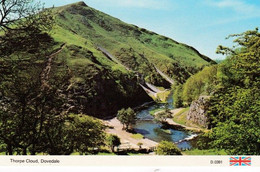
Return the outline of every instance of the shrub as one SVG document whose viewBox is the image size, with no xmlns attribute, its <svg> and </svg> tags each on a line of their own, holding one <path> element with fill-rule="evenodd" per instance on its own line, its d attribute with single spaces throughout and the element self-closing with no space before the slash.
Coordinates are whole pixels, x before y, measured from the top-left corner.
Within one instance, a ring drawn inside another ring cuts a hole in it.
<svg viewBox="0 0 260 172">
<path fill-rule="evenodd" d="M 158 145 L 156 149 L 156 154 L 159 155 L 182 155 L 180 150 L 179 149 L 174 143 L 166 141 L 161 141 Z"/>
</svg>

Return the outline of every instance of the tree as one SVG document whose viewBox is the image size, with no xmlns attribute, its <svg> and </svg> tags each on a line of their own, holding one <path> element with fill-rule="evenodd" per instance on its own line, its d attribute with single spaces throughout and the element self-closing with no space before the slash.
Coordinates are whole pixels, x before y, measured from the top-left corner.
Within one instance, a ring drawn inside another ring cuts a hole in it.
<svg viewBox="0 0 260 172">
<path fill-rule="evenodd" d="M 174 107 L 176 108 L 183 107 L 183 102 L 182 95 L 183 85 L 179 84 L 180 85 L 174 85 L 173 88 L 174 92 L 173 97 L 174 102 L 172 103 L 174 103 Z"/>
<path fill-rule="evenodd" d="M 50 79 L 60 77 L 64 79 L 49 83 L 53 86 L 45 90 L 42 87 L 42 80 L 41 76 L 46 66 L 44 64 L 53 50 L 51 48 L 54 44 L 53 39 L 46 33 L 53 27 L 53 20 L 49 10 L 44 10 L 40 12 L 40 4 L 34 4 L 33 1 L 25 0 L 2 0 L 0 3 L 0 28 L 2 33 L 0 37 L 0 103 L 0 136 L 0 140 L 5 143 L 7 154 L 11 155 L 15 152 L 25 154 L 31 153 L 33 155 L 44 149 L 38 144 L 42 142 L 43 135 L 47 134 L 45 129 L 50 121 L 56 124 L 53 126 L 58 127 L 61 122 L 63 117 L 61 114 L 67 110 L 64 104 L 66 97 L 61 96 L 61 91 L 62 87 L 66 87 L 67 83 L 63 81 L 69 77 L 66 69 L 62 64 L 60 68 L 64 68 L 62 75 L 50 74 L 48 75 Z M 54 65 L 51 70 L 58 70 Z M 42 64 L 36 62 L 43 60 Z"/>
<path fill-rule="evenodd" d="M 86 154 L 93 154 L 93 151 L 100 148 L 100 146 L 104 145 L 105 137 L 104 129 L 105 127 L 100 120 L 94 118 L 83 114 L 69 114 L 66 118 L 59 121 L 60 123 L 50 121 L 48 124 L 49 126 L 45 128 L 44 127 L 45 131 L 41 139 L 42 143 L 38 146 L 43 149 L 41 150 L 51 155 L 69 155 L 74 152 L 79 152 L 81 155 Z"/>
<path fill-rule="evenodd" d="M 157 113 L 155 115 L 155 120 L 163 124 L 167 124 L 167 119 L 172 117 L 171 113 L 168 107 L 169 106 L 165 106 L 165 110 Z"/>
<path fill-rule="evenodd" d="M 48 46 L 54 42 L 47 33 L 53 27 L 54 21 L 51 9 L 44 9 L 40 3 L 36 3 L 32 0 L 0 0 L 0 30 L 3 30 L 3 34 L 0 35 L 0 57 L 6 57 L 10 58 L 10 55 L 16 52 L 27 51 L 33 54 L 37 57 L 41 50 L 48 49 Z"/>
<path fill-rule="evenodd" d="M 158 145 L 156 149 L 156 154 L 159 155 L 182 155 L 181 152 L 174 143 L 166 141 L 161 141 Z"/>
<path fill-rule="evenodd" d="M 62 89 L 68 85 L 66 81 L 68 76 L 66 70 L 62 70 L 62 75 L 59 75 L 61 71 L 49 76 L 52 79 L 56 78 L 57 80 L 50 82 L 51 87 L 43 90 L 40 77 L 43 70 L 37 66 L 28 64 L 28 60 L 25 62 L 19 62 L 17 66 L 13 66 L 12 70 L 10 74 L 1 75 L 0 91 L 1 95 L 0 101 L 2 102 L 2 107 L 0 104 L 0 137 L 5 143 L 9 154 L 13 154 L 14 151 L 19 151 L 26 155 L 29 150 L 32 155 L 38 152 L 39 144 L 42 142 L 41 137 L 46 134 L 48 134 L 46 128 L 50 127 L 50 123 L 52 123 L 55 129 L 61 123 L 68 108 L 64 104 L 67 100 L 58 89 Z M 59 79 L 56 77 L 62 77 Z M 52 69 L 54 70 L 54 65 Z"/>
<path fill-rule="evenodd" d="M 136 114 L 133 109 L 130 108 L 126 109 L 122 108 L 124 109 L 119 110 L 117 115 L 117 119 L 123 124 L 123 129 L 129 130 L 129 126 L 131 126 L 135 124 L 137 119 Z"/>
<path fill-rule="evenodd" d="M 19 30 L 23 29 L 23 30 L 27 29 L 30 25 L 35 25 L 35 23 L 41 23 L 42 19 L 48 16 L 44 15 L 43 15 L 39 13 L 44 13 L 43 7 L 44 6 L 39 3 L 35 3 L 34 0 L 0 0 L 0 29 L 5 31 L 10 30 Z M 43 28 L 42 26 L 41 29 Z"/>
<path fill-rule="evenodd" d="M 236 154 L 240 155 L 244 154 L 253 155 L 260 155 L 260 127 L 260 82 L 259 70 L 260 62 L 259 60 L 260 54 L 259 48 L 260 44 L 260 34 L 257 29 L 252 31 L 247 31 L 241 34 L 232 35 L 229 37 L 238 37 L 234 40 L 235 48 L 229 48 L 221 46 L 218 47 L 218 53 L 226 54 L 229 58 L 219 65 L 218 80 L 219 83 L 211 101 L 211 105 L 209 111 L 209 118 L 211 122 L 212 131 L 209 135 L 213 147 L 226 150 L 230 154 Z"/>
<path fill-rule="evenodd" d="M 112 152 L 114 152 L 114 147 L 118 147 L 121 143 L 120 138 L 118 136 L 110 134 L 109 136 L 108 134 L 106 141 L 107 139 L 107 144 L 111 149 Z"/>
<path fill-rule="evenodd" d="M 137 146 L 139 146 L 139 150 L 140 148 L 141 150 L 143 143 L 139 142 L 138 141 Z"/>
<path fill-rule="evenodd" d="M 212 133 L 210 133 L 210 137 L 213 141 L 211 143 L 214 148 L 225 149 L 229 154 L 246 155 L 259 155 L 260 151 L 260 144 L 259 140 L 260 136 L 260 131 L 259 127 L 260 123 L 260 110 L 259 106 L 260 98 L 259 89 L 254 88 L 252 89 L 240 89 L 242 88 L 236 90 L 232 89 L 228 89 L 225 93 L 217 93 L 221 96 L 216 96 L 212 103 L 210 116 L 213 120 L 213 125 Z M 217 101 L 222 103 L 220 104 L 215 102 Z"/>
<path fill-rule="evenodd" d="M 92 152 L 95 148 L 99 148 L 100 146 L 104 145 L 105 138 L 105 134 L 104 131 L 105 127 L 100 120 L 94 118 L 83 114 L 70 114 L 67 119 L 65 125 L 65 130 L 67 134 L 70 138 L 71 144 L 74 147 L 73 150 L 82 154 L 85 153 L 92 153 Z M 64 138 L 60 138 L 62 139 L 66 138 L 65 136 Z"/>
</svg>

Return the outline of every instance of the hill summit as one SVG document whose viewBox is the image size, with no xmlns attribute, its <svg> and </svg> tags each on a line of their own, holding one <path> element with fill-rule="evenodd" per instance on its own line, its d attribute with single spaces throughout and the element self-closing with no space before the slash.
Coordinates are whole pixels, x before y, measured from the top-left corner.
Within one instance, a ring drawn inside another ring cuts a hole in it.
<svg viewBox="0 0 260 172">
<path fill-rule="evenodd" d="M 113 114 L 122 107 L 132 107 L 151 100 L 147 93 L 153 94 L 158 87 L 170 88 L 173 83 L 184 83 L 190 76 L 211 63 L 215 63 L 211 59 L 201 54 L 194 48 L 185 44 L 180 43 L 169 38 L 143 28 L 123 22 L 120 20 L 88 6 L 84 2 L 80 2 L 52 9 L 55 16 L 56 25 L 51 34 L 55 41 L 66 46 L 56 59 L 56 63 L 65 62 L 71 72 L 72 76 L 70 89 L 68 93 L 75 107 L 83 113 L 90 115 L 102 117 Z"/>
</svg>

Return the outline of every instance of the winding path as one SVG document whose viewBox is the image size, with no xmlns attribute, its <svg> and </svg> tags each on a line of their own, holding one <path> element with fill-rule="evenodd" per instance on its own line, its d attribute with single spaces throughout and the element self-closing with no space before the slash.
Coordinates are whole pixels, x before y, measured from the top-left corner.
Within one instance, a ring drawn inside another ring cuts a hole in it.
<svg viewBox="0 0 260 172">
<path fill-rule="evenodd" d="M 164 91 L 159 90 L 157 87 L 149 83 L 145 82 L 145 83 L 153 92 L 157 93 L 164 92 Z"/>
<path fill-rule="evenodd" d="M 100 46 L 97 46 L 98 50 L 99 50 L 106 56 L 111 60 L 118 64 L 122 65 L 126 70 L 130 71 L 132 70 L 123 64 L 115 57 L 111 54 L 105 49 Z"/>
<path fill-rule="evenodd" d="M 133 138 L 131 133 L 129 133 L 124 130 L 122 130 L 123 126 L 117 118 L 114 118 L 110 120 L 105 120 L 103 121 L 105 125 L 110 126 L 110 128 L 108 128 L 106 132 L 108 133 L 117 135 L 120 139 L 121 141 L 121 145 L 118 147 L 121 149 L 139 149 L 138 142 L 143 143 L 142 148 L 151 149 L 152 149 L 157 146 L 158 143 L 149 139 L 145 138 L 141 139 L 137 139 Z"/>
<path fill-rule="evenodd" d="M 139 84 L 145 91 L 149 96 L 153 97 L 157 97 L 157 93 L 147 88 L 141 84 Z"/>
<path fill-rule="evenodd" d="M 171 119 L 175 116 L 173 115 L 176 114 L 182 110 L 183 110 L 183 108 L 179 108 L 177 109 L 171 110 L 172 118 L 167 118 L 167 120 L 165 120 L 169 123 L 168 124 L 172 125 L 179 126 L 188 130 L 198 131 L 198 132 L 202 130 L 203 129 L 195 127 L 191 127 L 184 125 L 180 124 L 172 120 L 174 119 Z M 156 115 L 158 113 L 163 112 L 161 111 L 157 112 L 153 115 Z"/>
<path fill-rule="evenodd" d="M 165 79 L 172 85 L 175 83 L 173 79 L 172 79 L 167 75 L 165 74 L 155 66 L 154 66 L 157 72 Z"/>
<path fill-rule="evenodd" d="M 144 82 L 146 86 L 142 85 L 144 84 L 139 83 L 139 84 L 144 91 L 151 97 L 153 98 L 153 97 L 157 98 L 157 93 L 165 92 L 160 90 L 157 87 L 151 84 L 144 81 Z M 134 71 L 119 61 L 121 60 L 119 60 L 105 49 L 102 47 L 98 45 L 97 48 L 99 50 L 109 59 L 114 62 L 123 66 L 126 70 L 135 72 L 137 71 Z M 154 66 L 157 72 L 165 79 L 166 79 L 169 83 L 174 84 L 174 81 L 168 76 L 162 72 L 155 66 Z"/>
<path fill-rule="evenodd" d="M 41 88 L 42 90 L 46 88 L 49 88 L 50 87 L 48 83 L 49 77 L 49 76 L 51 69 L 52 62 L 54 57 L 62 51 L 66 44 L 64 43 L 58 50 L 47 57 L 48 58 L 47 61 L 46 66 L 43 70 L 40 77 L 41 77 Z"/>
</svg>

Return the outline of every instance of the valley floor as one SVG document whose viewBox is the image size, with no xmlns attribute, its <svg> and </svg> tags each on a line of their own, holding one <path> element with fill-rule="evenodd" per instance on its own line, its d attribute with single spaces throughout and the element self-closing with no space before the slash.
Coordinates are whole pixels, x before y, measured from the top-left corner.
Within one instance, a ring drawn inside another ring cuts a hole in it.
<svg viewBox="0 0 260 172">
<path fill-rule="evenodd" d="M 133 134 L 125 131 L 125 130 L 121 129 L 124 127 L 116 117 L 114 118 L 109 120 L 105 120 L 103 121 L 108 127 L 106 131 L 107 133 L 116 135 L 121 139 L 121 143 L 122 143 L 119 147 L 119 149 L 139 149 L 138 143 L 143 143 L 142 148 L 151 149 L 153 149 L 158 143 L 147 138 L 135 138 Z M 169 118 L 168 117 L 167 122 L 172 125 L 177 125 L 182 127 L 188 130 L 196 130 L 194 131 L 201 130 L 198 128 L 185 126 L 175 122 L 171 119 Z M 181 108 L 177 109 L 175 109 L 171 111 L 173 115 L 181 111 L 183 109 Z"/>
<path fill-rule="evenodd" d="M 138 143 L 143 143 L 142 148 L 148 149 L 152 149 L 155 148 L 158 143 L 149 139 L 145 138 L 134 138 L 132 133 L 127 132 L 124 130 L 122 130 L 123 126 L 117 118 L 114 118 L 110 120 L 104 120 L 104 123 L 109 127 L 106 132 L 108 133 L 117 135 L 121 140 L 121 144 L 119 147 L 119 149 L 139 149 Z"/>
<path fill-rule="evenodd" d="M 152 150 L 156 147 L 158 143 L 147 138 L 143 137 L 144 138 L 139 137 L 135 137 L 135 134 L 133 134 L 122 129 L 124 127 L 116 117 L 115 118 L 108 120 L 103 120 L 103 123 L 108 127 L 106 130 L 107 133 L 116 135 L 120 138 L 121 142 L 121 144 L 118 148 L 121 150 L 126 150 L 133 149 L 138 150 L 139 148 L 138 143 L 142 143 L 142 148 L 144 149 L 148 149 Z M 172 118 L 168 118 L 167 121 L 170 124 L 179 126 L 188 130 L 197 131 L 201 131 L 201 128 L 198 127 L 188 126 L 175 122 Z M 183 110 L 183 108 L 179 108 L 171 111 L 173 118 L 175 114 L 177 114 Z M 157 111 L 154 115 L 156 115 Z"/>
<path fill-rule="evenodd" d="M 198 126 L 193 126 L 181 124 L 174 120 L 175 115 L 183 112 L 180 112 L 184 110 L 184 108 L 176 108 L 178 109 L 171 110 L 171 112 L 172 118 L 167 118 L 167 120 L 166 120 L 168 124 L 172 125 L 179 126 L 182 128 L 185 128 L 187 130 L 197 131 L 198 132 L 203 130 L 205 130 Z M 154 113 L 154 116 L 156 116 L 158 112 L 159 113 L 164 111 L 162 110 L 160 111 L 158 111 Z M 184 120 L 186 121 L 186 115 Z"/>
<path fill-rule="evenodd" d="M 168 118 L 167 121 L 169 123 L 167 124 L 180 126 L 188 130 L 196 131 L 200 131 L 204 129 L 201 128 L 196 126 L 197 127 L 193 126 L 189 126 L 178 123 L 175 121 L 173 119 L 175 114 L 177 114 L 183 110 L 185 108 L 180 108 L 172 110 L 171 109 L 172 116 L 173 118 Z"/>
</svg>

